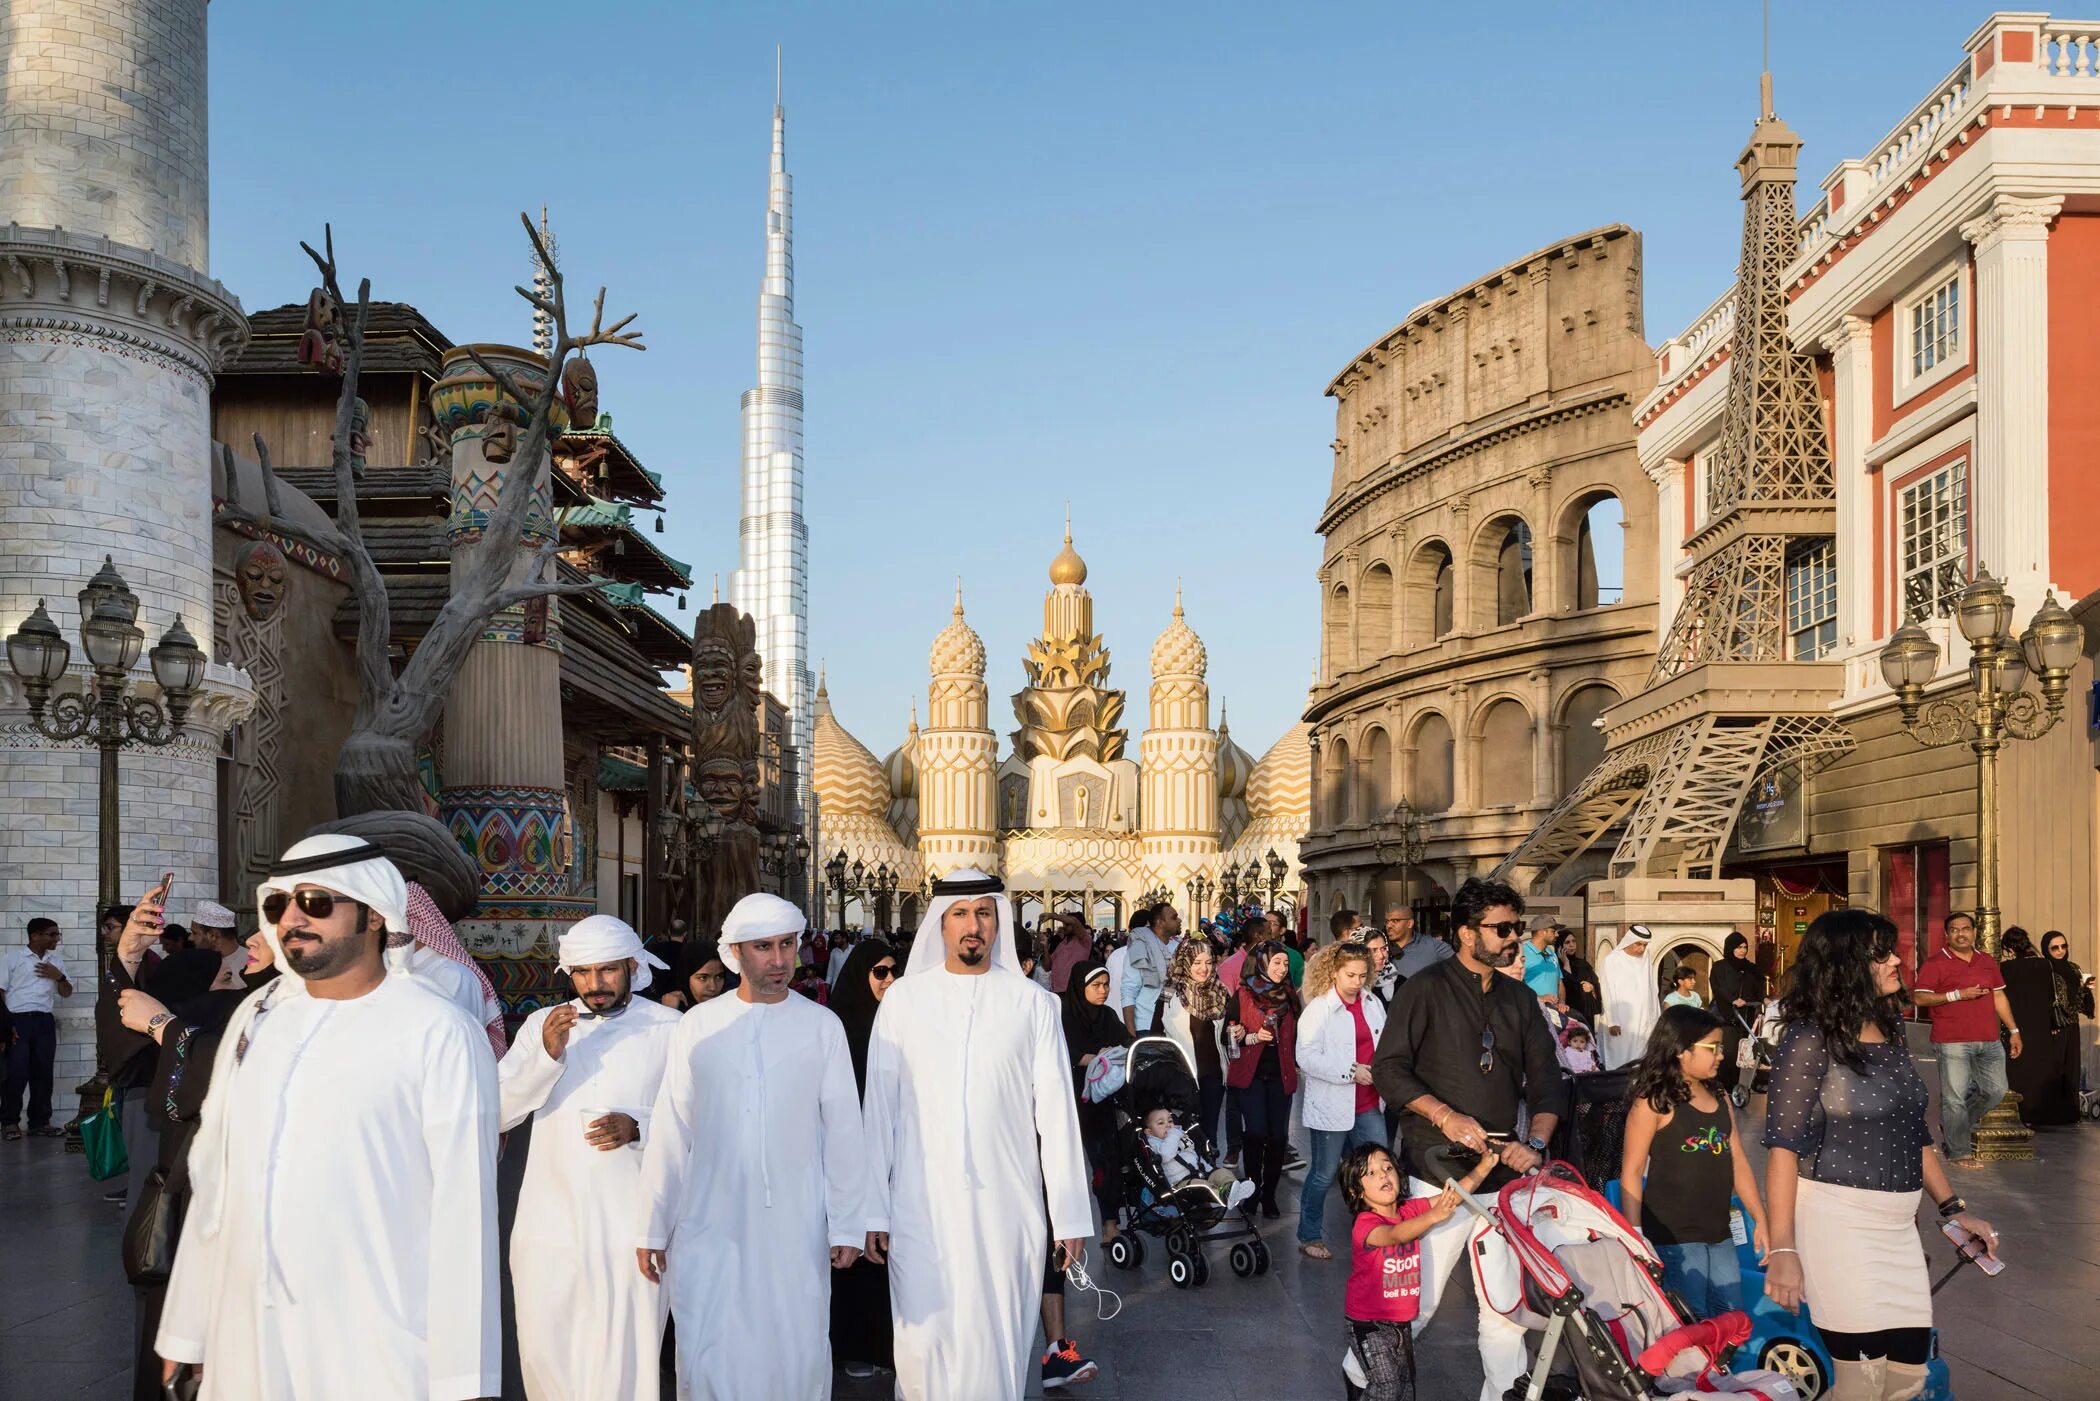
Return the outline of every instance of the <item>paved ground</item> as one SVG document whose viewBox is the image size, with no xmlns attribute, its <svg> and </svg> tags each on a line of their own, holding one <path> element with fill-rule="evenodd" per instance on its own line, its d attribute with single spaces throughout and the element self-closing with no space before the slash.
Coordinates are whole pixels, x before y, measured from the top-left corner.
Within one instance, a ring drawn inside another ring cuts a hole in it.
<svg viewBox="0 0 2100 1401">
<path fill-rule="evenodd" d="M 2100 1395 L 2100 1126 L 2039 1134 L 2037 1163 L 1999 1166 L 1961 1175 L 1959 1187 L 2000 1230 L 2009 1269 L 1995 1282 L 1967 1270 L 1936 1300 L 1943 1341 L 1960 1401 L 2091 1401 Z M 1306 1262 L 1292 1248 L 1294 1222 L 1289 1214 L 1267 1228 L 1277 1266 L 1268 1277 L 1240 1281 L 1217 1258 L 1208 1288 L 1184 1292 L 1167 1285 L 1157 1247 L 1134 1277 L 1095 1263 L 1098 1280 L 1122 1294 L 1122 1310 L 1111 1322 L 1097 1322 L 1094 1296 L 1070 1292 L 1070 1326 L 1102 1369 L 1093 1385 L 1067 1393 L 1092 1401 L 1297 1401 L 1340 1397 L 1342 1265 Z M 116 1262 L 121 1214 L 54 1141 L 0 1142 L 0 1401 L 124 1401 L 131 1344 L 131 1298 Z M 1467 1300 L 1419 1339 L 1422 1401 L 1471 1401 L 1480 1383 Z M 885 1384 L 840 1381 L 836 1396 L 858 1400 L 886 1395 Z M 1329 1239 L 1345 1239 L 1339 1197 L 1329 1197 Z M 506 1178 L 514 1179 L 523 1157 L 515 1147 L 506 1160 Z"/>
</svg>

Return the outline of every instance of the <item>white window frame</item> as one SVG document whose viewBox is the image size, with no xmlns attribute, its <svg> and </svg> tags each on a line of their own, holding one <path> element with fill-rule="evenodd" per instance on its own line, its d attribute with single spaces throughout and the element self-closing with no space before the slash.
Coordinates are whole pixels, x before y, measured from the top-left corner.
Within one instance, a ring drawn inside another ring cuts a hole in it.
<svg viewBox="0 0 2100 1401">
<path fill-rule="evenodd" d="M 1969 347 L 1974 327 L 1974 282 L 1965 254 L 1939 265 L 1895 303 L 1892 333 L 1892 405 L 1899 406 L 1967 367 L 1970 362 Z M 1914 317 L 1950 283 L 1956 288 L 1956 327 L 1952 349 L 1927 370 L 1914 370 Z"/>
<path fill-rule="evenodd" d="M 1905 534 L 1904 505 L 1906 496 L 1925 487 L 1934 480 L 1959 471 L 1962 479 L 1959 497 L 1962 525 L 1958 559 L 1965 578 L 1974 555 L 1973 452 L 1963 452 L 1900 487 L 1892 487 L 1890 494 L 1891 558 L 1894 570 L 1890 632 L 1911 618 L 1907 582 L 1914 572 L 1905 557 Z M 1941 555 L 1925 567 L 1934 570 L 1944 564 L 1947 557 Z M 1925 617 L 1924 622 L 1943 615 L 1936 610 Z M 1951 613 L 1951 600 L 1946 609 Z"/>
<path fill-rule="evenodd" d="M 1830 657 L 1837 647 L 1838 589 L 1838 553 L 1835 538 L 1826 537 L 1815 544 L 1790 550 L 1784 564 L 1787 648 L 1791 660 L 1815 660 Z M 1795 589 L 1797 570 L 1802 570 L 1810 556 L 1819 552 L 1826 556 L 1819 566 L 1822 573 L 1810 598 L 1812 606 L 1807 609 L 1796 605 L 1801 600 Z M 1810 656 L 1804 656 L 1798 644 L 1801 636 L 1825 628 L 1829 631 L 1829 643 Z"/>
</svg>

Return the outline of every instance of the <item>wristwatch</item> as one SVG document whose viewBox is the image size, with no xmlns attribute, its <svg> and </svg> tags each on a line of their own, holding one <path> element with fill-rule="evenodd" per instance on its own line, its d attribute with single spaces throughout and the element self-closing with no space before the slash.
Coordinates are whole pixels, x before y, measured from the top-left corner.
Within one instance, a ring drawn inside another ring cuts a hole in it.
<svg viewBox="0 0 2100 1401">
<path fill-rule="evenodd" d="M 1549 1145 L 1546 1140 L 1536 1137 L 1531 1137 L 1526 1140 L 1526 1145 L 1533 1151 L 1543 1157 L 1548 1153 Z"/>
<path fill-rule="evenodd" d="M 167 1022 L 174 1020 L 174 1013 L 166 1011 L 157 1014 L 150 1019 L 147 1025 L 145 1034 L 153 1038 Z"/>
</svg>

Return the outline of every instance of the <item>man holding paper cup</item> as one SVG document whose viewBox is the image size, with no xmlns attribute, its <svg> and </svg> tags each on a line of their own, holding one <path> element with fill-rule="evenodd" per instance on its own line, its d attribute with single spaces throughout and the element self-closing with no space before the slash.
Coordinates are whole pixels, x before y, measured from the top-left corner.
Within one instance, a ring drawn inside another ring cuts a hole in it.
<svg viewBox="0 0 2100 1401">
<path fill-rule="evenodd" d="M 521 1374 L 531 1401 L 586 1401 L 602 1397 L 657 1399 L 665 1301 L 633 1270 L 631 1238 L 651 1109 L 670 1054 L 680 1014 L 637 994 L 650 985 L 652 969 L 666 966 L 644 950 L 637 932 L 618 918 L 596 914 L 577 923 L 559 939 L 559 967 L 569 976 L 576 998 L 530 1015 L 499 1065 L 502 1127 L 510 1130 L 530 1115 L 535 1121 L 510 1247 Z"/>
</svg>

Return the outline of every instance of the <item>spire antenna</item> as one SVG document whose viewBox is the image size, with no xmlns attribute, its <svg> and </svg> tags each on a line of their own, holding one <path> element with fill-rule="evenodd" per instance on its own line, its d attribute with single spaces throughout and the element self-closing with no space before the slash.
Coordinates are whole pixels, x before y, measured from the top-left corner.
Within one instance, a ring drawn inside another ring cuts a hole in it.
<svg viewBox="0 0 2100 1401">
<path fill-rule="evenodd" d="M 780 107 L 782 103 L 782 50 L 780 45 L 776 43 L 776 107 Z"/>
<path fill-rule="evenodd" d="M 1770 56 L 1770 0 L 1764 0 L 1762 11 L 1762 60 L 1760 85 L 1761 119 L 1770 119 L 1774 116 L 1773 91 Z"/>
</svg>

